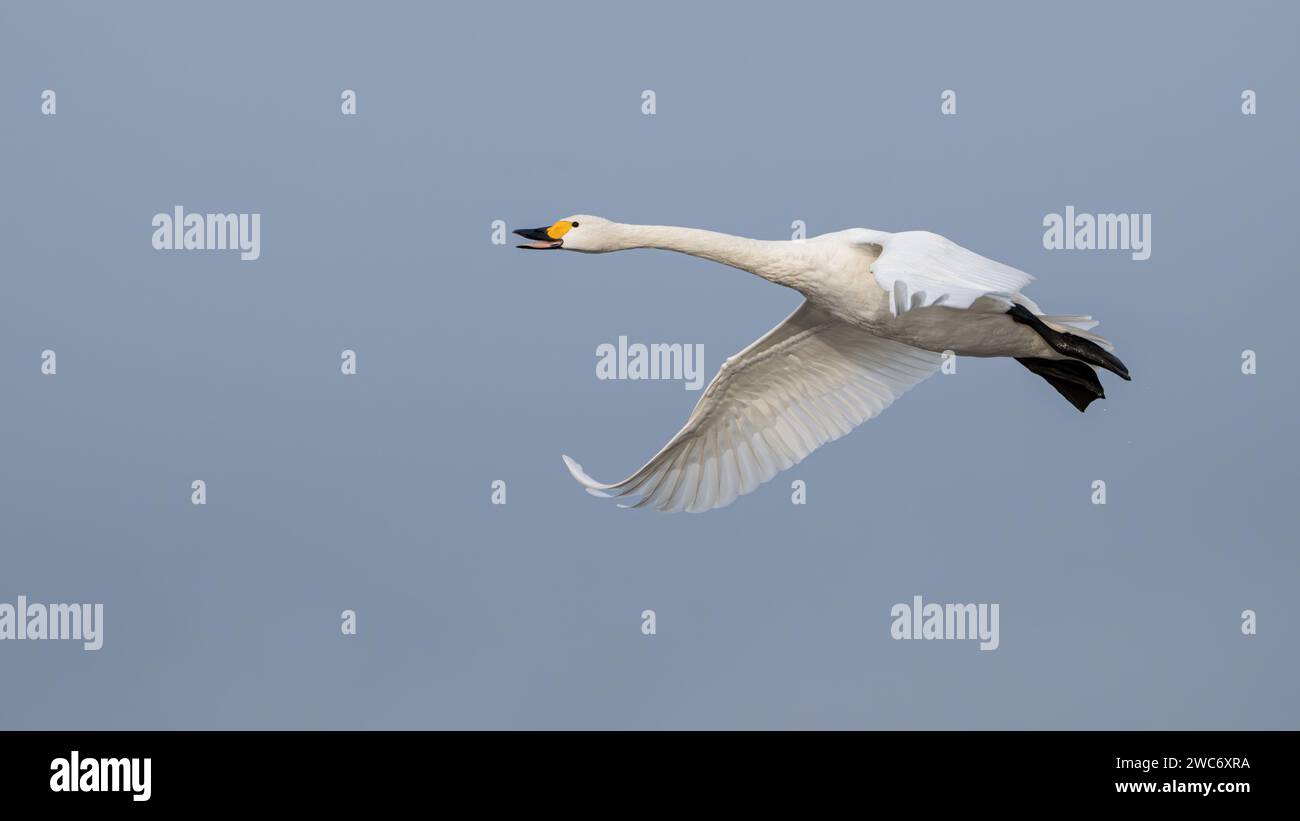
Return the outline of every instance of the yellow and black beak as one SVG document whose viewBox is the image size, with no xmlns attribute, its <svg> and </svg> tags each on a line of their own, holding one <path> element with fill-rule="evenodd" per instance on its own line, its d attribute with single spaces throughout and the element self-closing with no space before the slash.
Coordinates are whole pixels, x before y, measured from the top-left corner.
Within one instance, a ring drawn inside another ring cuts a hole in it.
<svg viewBox="0 0 1300 821">
<path fill-rule="evenodd" d="M 548 227 L 532 229 L 520 229 L 513 231 L 517 235 L 534 242 L 524 245 L 518 245 L 517 248 L 545 250 L 563 248 L 563 235 L 574 225 L 568 221 L 561 220 Z"/>
</svg>

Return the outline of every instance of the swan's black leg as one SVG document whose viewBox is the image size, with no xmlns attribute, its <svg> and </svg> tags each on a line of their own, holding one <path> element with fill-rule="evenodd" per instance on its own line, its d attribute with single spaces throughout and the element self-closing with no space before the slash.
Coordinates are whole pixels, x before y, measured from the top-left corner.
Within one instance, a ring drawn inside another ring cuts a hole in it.
<svg viewBox="0 0 1300 821">
<path fill-rule="evenodd" d="M 1056 331 L 1048 326 L 1037 316 L 1020 304 L 1015 304 L 1007 312 L 1016 322 L 1028 325 L 1046 341 L 1057 352 L 1069 358 L 1079 360 L 1112 371 L 1128 382 L 1130 377 L 1127 367 L 1115 356 L 1095 343 L 1073 334 Z"/>
</svg>

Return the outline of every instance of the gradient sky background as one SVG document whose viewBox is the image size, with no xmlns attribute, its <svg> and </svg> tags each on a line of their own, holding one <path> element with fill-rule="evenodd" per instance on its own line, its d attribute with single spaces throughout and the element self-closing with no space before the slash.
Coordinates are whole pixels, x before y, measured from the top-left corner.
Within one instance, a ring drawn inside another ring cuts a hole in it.
<svg viewBox="0 0 1300 821">
<path fill-rule="evenodd" d="M 0 728 L 1300 728 L 1296 471 L 1300 10 L 1285 4 L 1075 4 L 608 4 L 18 4 L 0 7 L 0 601 L 104 602 L 105 647 L 85 653 L 76 642 L 0 642 Z M 708 373 L 794 309 L 800 297 L 737 271 L 668 253 L 528 254 L 490 243 L 491 221 L 528 228 L 584 211 L 623 221 L 689 225 L 783 239 L 798 218 L 815 234 L 847 227 L 926 228 L 1039 277 L 1028 293 L 1051 313 L 1093 313 L 1135 376 L 1132 384 L 1104 375 L 1108 397 L 1083 416 L 1015 362 L 961 360 L 957 375 L 930 378 L 883 415 L 726 509 L 699 516 L 620 511 L 581 492 L 560 463 L 563 451 L 606 481 L 628 475 L 678 430 L 698 396 L 675 382 L 598 382 L 594 349 L 614 340 L 704 343 Z M 150 218 L 179 204 L 191 210 L 262 213 L 262 256 L 152 250 Z M 999 602 L 1002 645 L 890 640 L 890 607 L 918 593 L 933 602 Z M 1042 218 L 1065 209 L 1153 214 L 1153 256 L 1044 250 Z M 340 636 L 339 611 L 357 610 L 360 635 Z M 358 351 L 359 375 L 339 374 L 342 349 Z M 358 116 L 340 115 L 341 89 L 357 90 Z M 508 481 L 508 505 L 489 505 L 491 480 Z M 958 115 L 940 116 L 940 92 L 957 90 Z M 38 373 L 44 348 L 58 352 L 58 376 Z M 57 116 L 38 113 L 44 88 L 58 91 Z M 190 481 L 208 482 L 208 505 L 190 505 Z M 1258 636 L 1240 634 L 1243 609 L 1258 611 Z M 1244 348 L 1258 351 L 1259 374 L 1239 373 Z M 640 635 L 644 608 L 658 611 L 658 635 Z M 1239 113 L 1244 88 L 1258 91 L 1258 115 Z M 808 505 L 789 504 L 794 478 L 808 483 Z M 1092 480 L 1108 482 L 1108 505 L 1090 504 Z M 657 91 L 658 114 L 640 114 L 641 90 Z"/>
</svg>

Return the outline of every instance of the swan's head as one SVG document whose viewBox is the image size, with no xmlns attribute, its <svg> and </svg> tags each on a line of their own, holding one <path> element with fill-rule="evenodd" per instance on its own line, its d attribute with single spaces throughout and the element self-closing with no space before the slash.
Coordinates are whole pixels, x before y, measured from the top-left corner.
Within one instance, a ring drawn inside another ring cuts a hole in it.
<svg viewBox="0 0 1300 821">
<path fill-rule="evenodd" d="M 591 253 L 600 253 L 617 250 L 627 247 L 620 243 L 621 236 L 618 230 L 618 224 L 603 218 L 590 215 L 574 215 L 557 221 L 548 227 L 516 230 L 514 233 L 533 242 L 516 247 L 527 249 L 552 250 L 559 249 Z"/>
</svg>

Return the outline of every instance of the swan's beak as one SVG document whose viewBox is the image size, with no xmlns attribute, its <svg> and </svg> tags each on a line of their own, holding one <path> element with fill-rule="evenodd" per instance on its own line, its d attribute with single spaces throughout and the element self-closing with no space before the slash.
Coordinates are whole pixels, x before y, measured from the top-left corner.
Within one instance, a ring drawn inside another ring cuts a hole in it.
<svg viewBox="0 0 1300 821">
<path fill-rule="evenodd" d="M 516 247 L 525 249 L 557 249 L 563 247 L 563 239 L 553 239 L 548 232 L 548 228 L 522 229 L 513 231 L 517 235 L 534 242 Z"/>
</svg>

